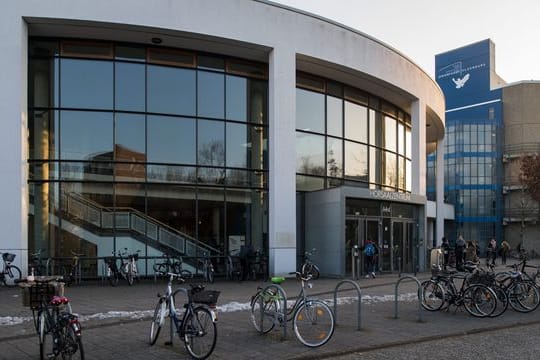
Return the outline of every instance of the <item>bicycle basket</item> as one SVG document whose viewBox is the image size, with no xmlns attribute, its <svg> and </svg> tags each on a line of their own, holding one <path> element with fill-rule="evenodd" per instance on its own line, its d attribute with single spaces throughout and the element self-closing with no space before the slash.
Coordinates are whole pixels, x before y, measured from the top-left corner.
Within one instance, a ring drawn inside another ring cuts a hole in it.
<svg viewBox="0 0 540 360">
<path fill-rule="evenodd" d="M 23 306 L 27 306 L 34 310 L 39 308 L 42 299 L 47 302 L 47 303 L 51 301 L 53 296 L 58 295 L 63 295 L 63 283 L 53 282 L 49 283 L 24 284 L 27 286 L 22 286 L 23 296 L 22 295 Z"/>
<path fill-rule="evenodd" d="M 196 292 L 192 292 L 192 301 L 195 303 L 199 303 L 208 305 L 212 305 L 216 304 L 220 293 L 220 291 L 210 290 L 203 290 Z"/>
<path fill-rule="evenodd" d="M 9 263 L 13 262 L 16 256 L 15 254 L 9 253 L 3 253 L 2 256 L 4 261 L 8 263 Z"/>
</svg>

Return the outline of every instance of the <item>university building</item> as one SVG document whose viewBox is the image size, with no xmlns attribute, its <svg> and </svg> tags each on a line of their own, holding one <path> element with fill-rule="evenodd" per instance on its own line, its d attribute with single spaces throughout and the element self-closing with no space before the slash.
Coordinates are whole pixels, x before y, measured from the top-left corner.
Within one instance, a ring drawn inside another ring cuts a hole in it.
<svg viewBox="0 0 540 360">
<path fill-rule="evenodd" d="M 2 79 L 0 113 L 3 123 L 1 156 L 5 174 L 0 188 L 3 204 L 0 209 L 3 232 L 0 249 L 18 254 L 16 261 L 26 271 L 29 254 L 42 248 L 44 257 L 69 258 L 72 252 L 83 253 L 84 276 L 100 276 L 104 257 L 118 251 L 140 252 L 139 271 L 151 275 L 154 258 L 167 251 L 187 258 L 210 255 L 217 261 L 248 247 L 268 256 L 270 274 L 285 274 L 294 270 L 306 249 L 318 248 L 313 258 L 325 275 L 344 276 L 351 272 L 351 248 L 370 238 L 380 244 L 380 271 L 411 271 L 425 267 L 427 252 L 437 234 L 443 234 L 444 218 L 453 218 L 452 208 L 444 205 L 442 181 L 435 186 L 440 194 L 435 202 L 426 201 L 426 155 L 436 148 L 442 149 L 445 130 L 445 104 L 443 94 L 436 82 L 406 56 L 371 36 L 324 18 L 270 2 L 259 0 L 196 0 L 46 1 L 22 0 L 5 5 L 1 14 L 4 51 L 1 59 Z"/>
</svg>

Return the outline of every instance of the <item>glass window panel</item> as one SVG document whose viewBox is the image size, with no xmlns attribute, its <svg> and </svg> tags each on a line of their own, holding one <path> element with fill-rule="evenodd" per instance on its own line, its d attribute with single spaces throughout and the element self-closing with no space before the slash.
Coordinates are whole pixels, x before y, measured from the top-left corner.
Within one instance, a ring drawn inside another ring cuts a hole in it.
<svg viewBox="0 0 540 360">
<path fill-rule="evenodd" d="M 54 103 L 54 97 L 55 91 L 58 85 L 55 81 L 58 75 L 56 72 L 57 69 L 55 65 L 59 60 L 55 58 L 47 59 L 35 59 L 29 58 L 29 81 L 28 86 L 29 100 L 29 106 L 42 107 L 51 107 Z"/>
<path fill-rule="evenodd" d="M 361 144 L 345 141 L 345 178 L 361 181 L 368 181 L 368 159 L 367 146 Z"/>
<path fill-rule="evenodd" d="M 380 146 L 380 142 L 381 124 L 378 114 L 374 110 L 370 109 L 369 112 L 369 142 L 371 145 Z"/>
<path fill-rule="evenodd" d="M 384 165 L 383 169 L 384 173 L 384 185 L 394 188 L 397 184 L 397 164 L 396 155 L 392 153 L 388 152 L 384 152 Z"/>
<path fill-rule="evenodd" d="M 367 143 L 367 108 L 363 106 L 359 105 L 346 101 L 345 104 L 345 137 L 349 139 L 361 142 Z"/>
<path fill-rule="evenodd" d="M 143 163 L 136 163 L 118 162 L 113 164 L 114 169 L 115 181 L 130 182 L 144 182 L 146 178 L 146 165 Z"/>
<path fill-rule="evenodd" d="M 405 127 L 403 123 L 398 123 L 398 154 L 403 155 L 405 155 Z"/>
<path fill-rule="evenodd" d="M 406 174 L 405 170 L 406 166 L 404 157 L 399 156 L 398 159 L 398 167 L 399 165 L 398 174 L 399 178 L 398 179 L 398 185 L 399 189 L 403 189 L 403 191 L 406 187 Z"/>
<path fill-rule="evenodd" d="M 83 57 L 106 58 L 112 58 L 113 52 L 113 44 L 105 42 L 77 41 L 65 40 L 61 42 L 61 48 L 62 56 L 77 57 Z"/>
<path fill-rule="evenodd" d="M 226 208 L 228 249 L 228 253 L 234 255 L 240 255 L 241 245 L 250 245 L 256 251 L 264 251 L 263 235 L 266 231 L 264 218 L 265 204 L 259 192 L 247 189 L 228 189 L 226 193 L 227 204 Z"/>
<path fill-rule="evenodd" d="M 57 112 L 53 111 L 45 111 L 37 110 L 29 112 L 28 122 L 29 136 L 28 142 L 29 150 L 29 159 L 58 159 L 58 119 Z M 56 145 L 54 142 L 56 138 Z"/>
<path fill-rule="evenodd" d="M 225 63 L 224 59 L 219 57 L 203 55 L 198 55 L 198 59 L 197 64 L 198 68 L 203 69 L 209 69 L 213 70 L 224 71 Z"/>
<path fill-rule="evenodd" d="M 247 150 L 248 152 L 247 157 L 247 167 L 254 169 L 268 169 L 268 162 L 267 145 L 268 141 L 267 134 L 267 128 L 260 126 L 248 126 L 249 135 L 248 140 L 249 147 L 248 145 Z"/>
<path fill-rule="evenodd" d="M 248 102 L 249 107 L 248 114 L 249 118 L 248 121 L 259 124 L 264 124 L 268 123 L 268 83 L 265 81 L 261 81 L 250 79 L 248 81 Z"/>
<path fill-rule="evenodd" d="M 199 165 L 203 165 L 224 166 L 225 160 L 224 123 L 219 121 L 203 120 L 198 120 L 198 142 L 197 161 Z"/>
<path fill-rule="evenodd" d="M 224 197 L 224 191 L 221 189 L 214 189 L 206 187 L 200 187 L 197 192 L 198 202 L 198 240 L 217 249 L 224 250 L 224 212 L 225 208 Z"/>
<path fill-rule="evenodd" d="M 99 181 L 113 182 L 113 164 L 108 162 L 62 162 L 60 165 L 60 180 Z"/>
<path fill-rule="evenodd" d="M 231 120 L 246 121 L 247 119 L 247 80 L 241 77 L 226 75 L 226 118 Z"/>
<path fill-rule="evenodd" d="M 251 187 L 252 185 L 252 172 L 250 171 L 235 169 L 226 169 L 226 183 L 228 186 Z"/>
<path fill-rule="evenodd" d="M 376 148 L 370 146 L 369 151 L 369 182 L 373 184 L 379 184 L 380 182 L 380 150 Z"/>
<path fill-rule="evenodd" d="M 129 46 L 117 45 L 115 48 L 115 58 L 121 60 L 137 61 L 144 62 L 146 59 L 146 49 L 143 47 Z"/>
<path fill-rule="evenodd" d="M 296 89 L 296 128 L 302 130 L 323 133 L 325 132 L 325 110 L 324 95 L 319 93 L 314 92 L 301 89 Z"/>
<path fill-rule="evenodd" d="M 113 63 L 107 61 L 68 59 L 61 59 L 61 106 L 65 108 L 98 109 L 113 109 Z"/>
<path fill-rule="evenodd" d="M 332 136 L 343 137 L 343 100 L 335 97 L 327 96 L 327 134 Z"/>
<path fill-rule="evenodd" d="M 405 143 L 406 151 L 405 153 L 407 158 L 412 158 L 412 139 L 411 128 L 407 127 L 406 126 L 405 133 Z"/>
<path fill-rule="evenodd" d="M 140 64 L 115 62 L 115 109 L 121 110 L 138 111 L 145 112 L 145 64 Z"/>
<path fill-rule="evenodd" d="M 196 91 L 195 70 L 149 65 L 147 68 L 147 104 L 149 112 L 188 115 L 195 115 Z"/>
<path fill-rule="evenodd" d="M 265 64 L 256 63 L 243 60 L 235 59 L 227 59 L 226 66 L 227 72 L 234 73 L 234 74 L 250 76 L 261 78 L 267 78 L 267 69 Z"/>
<path fill-rule="evenodd" d="M 246 168 L 248 163 L 248 155 L 251 151 L 252 145 L 250 141 L 248 141 L 247 126 L 243 124 L 227 123 L 226 136 L 226 166 L 231 167 L 239 167 Z"/>
<path fill-rule="evenodd" d="M 60 135 L 61 151 L 60 158 L 64 160 L 112 160 L 113 148 L 113 118 L 112 113 L 100 112 L 66 111 L 61 111 L 61 128 Z"/>
<path fill-rule="evenodd" d="M 343 177 L 343 142 L 341 139 L 327 138 L 327 176 L 334 177 Z"/>
<path fill-rule="evenodd" d="M 149 162 L 195 164 L 195 153 L 196 149 L 195 142 L 196 138 L 195 123 L 194 119 L 160 116 L 148 116 L 147 121 L 147 157 Z"/>
<path fill-rule="evenodd" d="M 315 191 L 319 190 L 324 189 L 324 178 L 320 177 L 306 176 L 300 175 L 296 175 L 296 191 Z"/>
<path fill-rule="evenodd" d="M 115 137 L 115 160 L 120 161 L 146 162 L 145 139 L 145 116 L 143 115 L 117 113 L 115 117 L 116 122 L 115 127 L 116 136 Z"/>
<path fill-rule="evenodd" d="M 176 66 L 181 66 L 194 67 L 196 62 L 195 55 L 196 54 L 185 51 L 174 49 L 161 48 L 155 47 L 157 48 L 148 48 L 148 62 Z"/>
<path fill-rule="evenodd" d="M 197 92 L 198 96 L 197 100 L 198 116 L 224 119 L 224 112 L 225 108 L 224 103 L 225 79 L 223 74 L 201 71 L 199 71 L 197 77 Z"/>
<path fill-rule="evenodd" d="M 302 173 L 318 175 L 325 175 L 325 145 L 324 136 L 296 132 L 296 170 L 298 173 Z"/>
<path fill-rule="evenodd" d="M 384 118 L 385 129 L 384 136 L 385 141 L 384 148 L 387 150 L 393 151 L 395 152 L 397 150 L 396 145 L 396 135 L 397 137 L 396 130 L 397 132 L 396 126 L 396 122 L 393 118 L 386 116 Z"/>
<path fill-rule="evenodd" d="M 151 182 L 178 183 L 196 183 L 196 168 L 192 166 L 185 166 L 159 165 L 151 165 L 147 165 L 148 171 L 148 181 Z"/>
</svg>

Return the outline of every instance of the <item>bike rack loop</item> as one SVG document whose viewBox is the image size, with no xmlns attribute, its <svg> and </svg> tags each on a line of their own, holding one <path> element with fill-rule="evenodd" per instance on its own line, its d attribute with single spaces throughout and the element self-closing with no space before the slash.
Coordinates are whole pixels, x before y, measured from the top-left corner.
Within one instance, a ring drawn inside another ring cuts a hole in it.
<svg viewBox="0 0 540 360">
<path fill-rule="evenodd" d="M 415 276 L 409 275 L 402 275 L 396 283 L 395 288 L 395 310 L 394 319 L 398 319 L 398 287 L 401 282 L 407 279 L 415 281 L 417 285 L 418 305 L 418 321 L 421 322 L 422 320 L 421 294 L 421 285 L 419 281 Z"/>
<path fill-rule="evenodd" d="M 282 340 L 286 340 L 287 336 L 287 298 L 285 290 L 279 285 L 277 284 L 271 284 L 267 286 L 260 292 L 262 294 L 268 290 L 273 289 L 274 289 L 282 296 L 283 304 L 282 308 L 283 322 L 283 335 Z M 260 308 L 260 314 L 261 324 L 263 320 L 264 322 L 264 308 L 262 305 Z"/>
<path fill-rule="evenodd" d="M 358 293 L 358 302 L 357 323 L 357 330 L 361 330 L 361 290 L 359 284 L 354 281 L 346 279 L 339 282 L 336 286 L 334 292 L 334 313 L 335 323 L 337 326 L 337 296 L 338 288 L 342 285 L 348 283 L 348 284 L 352 284 L 357 291 Z"/>
<path fill-rule="evenodd" d="M 167 342 L 165 342 L 165 345 L 172 346 L 173 344 L 173 340 L 175 332 L 176 334 L 176 329 L 174 329 L 173 324 L 174 321 L 169 312 L 170 335 L 170 340 Z M 172 298 L 175 302 L 176 301 L 175 294 L 179 292 L 185 293 L 186 297 L 189 297 L 188 289 L 186 288 L 180 287 L 182 288 L 177 288 L 173 293 Z M 176 306 L 176 302 L 174 305 Z M 169 311 L 169 309 L 166 310 Z"/>
</svg>

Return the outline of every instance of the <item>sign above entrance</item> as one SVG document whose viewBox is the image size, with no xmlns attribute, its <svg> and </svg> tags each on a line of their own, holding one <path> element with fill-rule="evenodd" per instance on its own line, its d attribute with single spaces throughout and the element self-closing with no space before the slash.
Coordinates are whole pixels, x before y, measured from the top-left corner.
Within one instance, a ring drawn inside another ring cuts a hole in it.
<svg viewBox="0 0 540 360">
<path fill-rule="evenodd" d="M 408 193 L 390 192 L 381 190 L 370 190 L 370 196 L 374 198 L 388 200 L 409 201 L 411 200 L 411 195 L 412 194 Z"/>
</svg>

